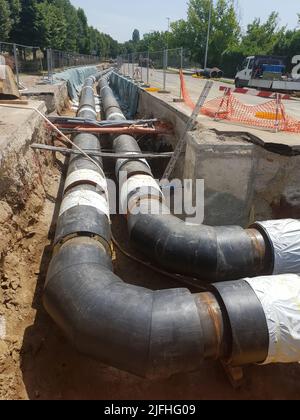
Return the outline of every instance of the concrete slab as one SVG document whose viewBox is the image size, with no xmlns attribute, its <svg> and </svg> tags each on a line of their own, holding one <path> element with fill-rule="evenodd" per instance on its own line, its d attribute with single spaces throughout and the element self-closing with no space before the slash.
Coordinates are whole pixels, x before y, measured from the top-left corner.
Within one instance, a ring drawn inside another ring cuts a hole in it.
<svg viewBox="0 0 300 420">
<path fill-rule="evenodd" d="M 48 114 L 56 111 L 56 112 L 60 113 L 63 109 L 69 106 L 69 100 L 66 82 L 62 82 L 51 85 L 52 84 L 45 84 L 41 81 L 38 81 L 37 83 L 29 87 L 22 91 L 22 96 L 31 99 L 35 99 L 39 101 L 44 101 L 46 105 Z"/>
</svg>

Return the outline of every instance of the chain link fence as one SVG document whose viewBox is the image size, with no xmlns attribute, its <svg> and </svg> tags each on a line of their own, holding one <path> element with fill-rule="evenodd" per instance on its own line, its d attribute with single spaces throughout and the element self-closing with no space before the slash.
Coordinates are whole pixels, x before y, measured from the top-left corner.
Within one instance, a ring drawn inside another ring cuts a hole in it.
<svg viewBox="0 0 300 420">
<path fill-rule="evenodd" d="M 33 75 L 46 75 L 49 81 L 53 81 L 53 75 L 55 72 L 62 71 L 68 68 L 100 64 L 101 58 L 95 55 L 87 55 L 50 49 L 43 50 L 38 47 L 28 46 L 13 43 L 1 42 L 0 40 L 0 54 L 1 60 L 0 64 L 5 64 L 10 66 L 16 77 L 17 82 L 20 87 L 20 75 L 24 74 Z"/>
<path fill-rule="evenodd" d="M 179 69 L 189 74 L 193 74 L 197 69 L 202 68 L 200 64 L 193 62 L 190 51 L 182 48 L 175 49 L 167 49 L 159 51 L 150 51 L 119 55 L 118 62 L 118 66 L 122 74 L 127 77 L 128 76 L 132 78 L 136 81 L 144 84 L 149 87 L 156 89 L 161 92 L 167 92 L 171 89 L 173 92 L 178 90 L 178 95 L 181 96 L 180 82 L 179 78 L 170 77 L 169 75 L 179 74 Z"/>
<path fill-rule="evenodd" d="M 70 52 L 66 52 L 58 50 L 50 49 L 47 52 L 47 60 L 48 62 L 47 67 L 50 74 L 58 71 L 62 71 L 68 68 L 75 67 L 83 66 L 94 65 L 100 64 L 101 60 L 99 56 L 93 55 L 87 55 Z"/>
<path fill-rule="evenodd" d="M 18 84 L 20 84 L 20 74 L 41 75 L 46 71 L 46 60 L 44 52 L 38 47 L 28 46 L 12 43 L 0 42 L 0 54 L 4 63 L 10 67 L 16 76 Z"/>
</svg>

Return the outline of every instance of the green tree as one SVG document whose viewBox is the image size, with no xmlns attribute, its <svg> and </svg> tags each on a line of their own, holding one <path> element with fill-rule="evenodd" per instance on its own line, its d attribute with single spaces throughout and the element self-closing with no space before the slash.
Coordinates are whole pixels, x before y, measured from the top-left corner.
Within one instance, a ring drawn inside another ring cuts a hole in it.
<svg viewBox="0 0 300 420">
<path fill-rule="evenodd" d="M 21 44 L 30 45 L 34 46 L 38 44 L 38 38 L 36 28 L 37 6 L 38 3 L 37 0 L 22 0 L 22 8 L 20 14 L 18 23 L 14 29 L 13 34 L 14 32 L 14 42 Z"/>
<path fill-rule="evenodd" d="M 133 32 L 132 39 L 133 43 L 137 44 L 140 40 L 140 33 L 138 29 L 135 29 Z"/>
<path fill-rule="evenodd" d="M 211 26 L 209 48 L 208 65 L 213 66 L 220 65 L 222 54 L 228 49 L 238 44 L 241 32 L 233 0 L 218 0 L 212 10 Z M 210 0 L 190 0 L 188 10 L 188 18 L 186 28 L 191 47 L 193 59 L 203 63 L 205 52 L 207 36 L 209 10 L 211 2 Z"/>
<path fill-rule="evenodd" d="M 88 27 L 87 18 L 83 9 L 79 8 L 77 11 L 78 22 L 77 33 L 76 31 L 77 37 L 77 42 L 78 48 L 80 53 L 85 54 L 89 53 L 89 46 L 88 33 L 89 29 Z"/>
<path fill-rule="evenodd" d="M 238 65 L 242 63 L 243 59 L 248 56 L 255 55 L 289 55 L 290 48 L 292 39 L 294 35 L 294 31 L 287 31 L 285 27 L 280 28 L 278 24 L 279 18 L 278 13 L 272 12 L 266 21 L 262 22 L 259 18 L 254 19 L 254 21 L 248 25 L 246 32 L 242 37 L 240 42 L 236 45 L 234 45 L 225 51 L 222 57 L 222 67 L 226 74 L 232 77 L 235 75 Z"/>
<path fill-rule="evenodd" d="M 0 0 L 0 40 L 5 41 L 9 40 L 9 35 L 12 28 L 12 25 L 11 14 L 8 2 L 5 0 Z"/>
<path fill-rule="evenodd" d="M 155 31 L 144 35 L 143 39 L 137 49 L 140 52 L 149 50 L 151 52 L 157 51 L 161 51 L 166 48 L 167 40 L 167 34 L 168 33 L 164 32 Z"/>
<path fill-rule="evenodd" d="M 250 24 L 248 25 L 246 34 L 245 34 L 240 45 L 240 49 L 245 56 L 250 55 L 259 55 L 272 54 L 274 47 L 282 36 L 285 36 L 286 28 L 279 28 L 278 25 L 279 16 L 277 12 L 272 12 L 268 18 L 266 22 L 262 23 L 261 19 L 257 18 Z"/>
<path fill-rule="evenodd" d="M 12 28 L 16 27 L 17 24 L 18 26 L 20 19 L 20 14 L 22 9 L 21 2 L 20 0 L 7 0 L 10 10 L 11 14 L 10 19 L 11 17 Z"/>
<path fill-rule="evenodd" d="M 69 0 L 54 0 L 53 2 L 55 6 L 59 8 L 61 14 L 63 14 L 66 24 L 66 34 L 64 43 L 62 47 L 65 51 L 77 51 L 78 42 L 76 34 L 77 34 L 78 26 L 79 22 L 78 21 L 77 9 L 71 4 Z"/>
<path fill-rule="evenodd" d="M 171 48 L 175 48 L 182 47 L 188 49 L 190 48 L 193 41 L 193 36 L 191 28 L 187 21 L 183 19 L 179 20 L 171 23 L 171 31 L 169 39 L 169 45 Z"/>
<path fill-rule="evenodd" d="M 39 46 L 44 49 L 50 47 L 56 49 L 62 49 L 65 44 L 66 39 L 67 27 L 66 21 L 64 15 L 60 13 L 60 8 L 55 5 L 55 3 L 42 2 L 37 4 L 36 5 L 36 13 L 34 26 L 39 40 Z"/>
</svg>

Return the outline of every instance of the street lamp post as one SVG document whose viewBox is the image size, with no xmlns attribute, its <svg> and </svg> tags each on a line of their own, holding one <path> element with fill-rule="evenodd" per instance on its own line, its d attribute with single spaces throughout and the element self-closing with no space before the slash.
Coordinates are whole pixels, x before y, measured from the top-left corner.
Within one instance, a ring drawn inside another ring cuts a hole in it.
<svg viewBox="0 0 300 420">
<path fill-rule="evenodd" d="M 209 42 L 211 26 L 212 12 L 213 4 L 213 0 L 210 0 L 209 18 L 208 23 L 207 41 L 206 46 L 205 58 L 204 65 L 204 69 L 208 68 L 207 67 L 208 58 Z"/>
<path fill-rule="evenodd" d="M 167 39 L 166 46 L 166 50 L 164 51 L 163 62 L 164 62 L 163 65 L 164 68 L 163 73 L 163 92 L 166 92 L 167 75 L 168 61 L 168 55 L 169 41 L 170 23 L 171 18 L 169 17 L 167 17 L 168 24 Z"/>
</svg>

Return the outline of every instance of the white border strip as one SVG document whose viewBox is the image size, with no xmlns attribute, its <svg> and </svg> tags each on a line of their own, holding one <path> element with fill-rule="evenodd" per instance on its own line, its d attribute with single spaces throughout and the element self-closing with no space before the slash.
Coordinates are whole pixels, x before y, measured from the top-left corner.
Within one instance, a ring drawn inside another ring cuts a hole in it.
<svg viewBox="0 0 300 420">
<path fill-rule="evenodd" d="M 97 209 L 103 213 L 110 219 L 110 211 L 108 202 L 106 197 L 95 192 L 90 190 L 81 190 L 79 191 L 75 191 L 67 195 L 63 200 L 60 210 L 59 217 L 63 215 L 67 211 L 75 207 L 81 206 L 85 206 L 92 207 Z"/>
<path fill-rule="evenodd" d="M 108 191 L 106 178 L 102 175 L 95 171 L 88 169 L 80 169 L 73 172 L 67 177 L 64 188 L 64 192 L 70 187 L 74 184 L 76 184 L 80 182 L 84 183 L 86 181 L 91 182 L 97 185 L 104 190 L 108 198 Z"/>
<path fill-rule="evenodd" d="M 110 114 L 108 118 L 106 119 L 109 121 L 113 118 L 117 116 L 120 117 L 122 118 L 120 119 L 125 121 L 126 120 L 125 116 L 121 113 L 116 112 L 111 114 Z"/>
<path fill-rule="evenodd" d="M 85 112 L 90 112 L 94 115 L 97 116 L 97 112 L 93 109 L 88 106 L 84 106 L 80 108 L 78 112 L 78 113 Z"/>
</svg>

